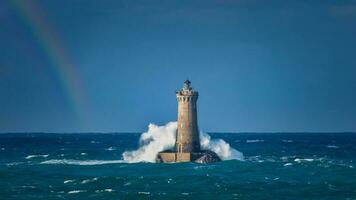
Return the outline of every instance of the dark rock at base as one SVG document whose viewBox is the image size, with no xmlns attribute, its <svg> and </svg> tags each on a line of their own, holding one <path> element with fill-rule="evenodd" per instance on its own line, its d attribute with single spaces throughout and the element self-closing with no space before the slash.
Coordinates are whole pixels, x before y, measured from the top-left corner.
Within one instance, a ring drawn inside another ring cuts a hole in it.
<svg viewBox="0 0 356 200">
<path fill-rule="evenodd" d="M 161 163 L 166 163 L 185 162 L 189 162 L 206 163 L 217 162 L 221 161 L 221 160 L 218 155 L 214 152 L 209 150 L 200 151 L 196 152 L 185 153 L 178 153 L 174 151 L 170 150 L 166 150 L 166 151 L 159 152 L 156 159 L 156 162 Z"/>
<path fill-rule="evenodd" d="M 211 151 L 206 151 L 202 152 L 201 158 L 200 156 L 198 159 L 194 160 L 194 162 L 201 163 L 208 163 L 217 162 L 221 161 L 221 160 L 215 152 Z"/>
</svg>

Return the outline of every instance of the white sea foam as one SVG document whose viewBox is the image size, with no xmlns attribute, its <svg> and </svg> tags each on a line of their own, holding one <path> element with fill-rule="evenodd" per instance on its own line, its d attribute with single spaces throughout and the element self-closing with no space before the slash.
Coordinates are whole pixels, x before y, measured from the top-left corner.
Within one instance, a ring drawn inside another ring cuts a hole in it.
<svg viewBox="0 0 356 200">
<path fill-rule="evenodd" d="M 287 163 L 282 166 L 290 166 L 294 164 L 291 163 Z"/>
<path fill-rule="evenodd" d="M 246 143 L 253 143 L 264 142 L 264 140 L 255 139 L 253 140 L 246 140 Z"/>
<path fill-rule="evenodd" d="M 46 158 L 50 155 L 46 154 L 48 155 L 29 155 L 25 157 L 25 159 L 29 159 L 41 157 L 44 158 Z"/>
<path fill-rule="evenodd" d="M 171 149 L 174 147 L 177 127 L 177 122 L 170 122 L 163 126 L 158 126 L 154 124 L 149 124 L 148 131 L 142 134 L 139 141 L 141 146 L 136 150 L 132 151 L 125 151 L 123 154 L 123 159 L 129 163 L 142 162 L 155 162 L 156 157 L 157 153 L 164 150 Z M 223 160 L 230 160 L 232 159 L 243 160 L 243 154 L 235 149 L 231 148 L 230 145 L 223 140 L 220 139 L 216 140 L 212 140 L 209 135 L 205 133 L 201 133 L 200 138 L 202 149 L 211 150 L 218 154 Z"/>
<path fill-rule="evenodd" d="M 110 164 L 125 163 L 125 161 L 121 160 L 80 160 L 62 159 L 51 159 L 53 160 L 49 160 L 41 162 L 40 164 L 51 164 L 58 165 L 56 164 L 73 165 L 99 165 Z"/>
</svg>

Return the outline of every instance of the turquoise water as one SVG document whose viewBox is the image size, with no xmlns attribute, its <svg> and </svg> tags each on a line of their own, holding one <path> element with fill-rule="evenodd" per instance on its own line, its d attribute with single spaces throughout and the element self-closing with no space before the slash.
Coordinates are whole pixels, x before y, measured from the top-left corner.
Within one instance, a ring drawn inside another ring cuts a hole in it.
<svg viewBox="0 0 356 200">
<path fill-rule="evenodd" d="M 128 133 L 104 134 L 52 134 L 34 133 L 22 134 L 0 134 L 0 199 L 136 199 L 287 199 L 356 199 L 356 133 L 220 133 L 211 134 L 212 138 L 222 138 L 232 146 L 243 153 L 245 157 L 245 161 L 232 160 L 209 164 L 180 163 L 173 164 L 136 163 L 130 164 L 122 162 L 122 152 L 137 149 L 140 134 Z"/>
</svg>

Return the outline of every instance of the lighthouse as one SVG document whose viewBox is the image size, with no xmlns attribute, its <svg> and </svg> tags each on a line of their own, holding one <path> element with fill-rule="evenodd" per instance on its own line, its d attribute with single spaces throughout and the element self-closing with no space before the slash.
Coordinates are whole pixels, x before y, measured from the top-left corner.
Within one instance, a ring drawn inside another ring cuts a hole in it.
<svg viewBox="0 0 356 200">
<path fill-rule="evenodd" d="M 199 131 L 198 127 L 197 114 L 197 102 L 199 93 L 192 88 L 189 79 L 184 82 L 183 88 L 175 92 L 178 104 L 177 128 L 175 145 L 174 149 L 163 151 L 158 153 L 156 160 L 158 162 L 163 162 L 167 163 L 174 162 L 196 162 L 203 163 L 220 161 L 220 159 L 215 152 L 208 150 L 202 150 L 200 146 Z"/>
<path fill-rule="evenodd" d="M 186 80 L 182 89 L 176 92 L 176 95 L 178 103 L 178 114 L 176 139 L 175 148 L 177 153 L 197 152 L 200 151 L 200 147 L 199 134 L 197 120 L 197 105 L 196 105 L 198 97 L 198 92 L 193 90 L 190 84 L 192 83 L 188 80 Z"/>
</svg>

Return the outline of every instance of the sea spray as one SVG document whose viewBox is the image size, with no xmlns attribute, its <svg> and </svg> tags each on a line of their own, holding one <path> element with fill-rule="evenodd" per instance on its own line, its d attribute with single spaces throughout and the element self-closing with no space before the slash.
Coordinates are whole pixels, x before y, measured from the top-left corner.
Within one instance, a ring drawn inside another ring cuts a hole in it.
<svg viewBox="0 0 356 200">
<path fill-rule="evenodd" d="M 154 162 L 158 152 L 169 149 L 173 148 L 175 143 L 175 134 L 177 127 L 177 122 L 170 122 L 163 126 L 158 126 L 154 124 L 149 124 L 147 133 L 146 131 L 141 135 L 139 140 L 140 146 L 137 150 L 133 151 L 125 151 L 123 154 L 123 159 L 129 163 L 142 162 Z"/>
<path fill-rule="evenodd" d="M 164 150 L 173 149 L 175 144 L 177 126 L 177 122 L 170 122 L 163 126 L 158 126 L 154 124 L 149 124 L 147 132 L 145 132 L 141 135 L 139 140 L 140 146 L 137 150 L 131 151 L 125 151 L 123 154 L 123 158 L 126 162 L 130 163 L 141 162 L 155 162 L 156 157 L 159 152 Z M 243 154 L 232 147 L 222 139 L 212 139 L 209 135 L 205 133 L 201 133 L 200 138 L 201 148 L 205 150 L 210 150 L 215 152 L 223 160 L 230 160 L 234 159 L 239 160 L 243 160 Z"/>
<path fill-rule="evenodd" d="M 209 135 L 206 133 L 200 132 L 200 140 L 201 148 L 204 150 L 210 150 L 214 152 L 223 160 L 244 160 L 244 157 L 242 153 L 235 149 L 231 147 L 228 143 L 221 139 L 211 139 L 210 135 Z"/>
</svg>

